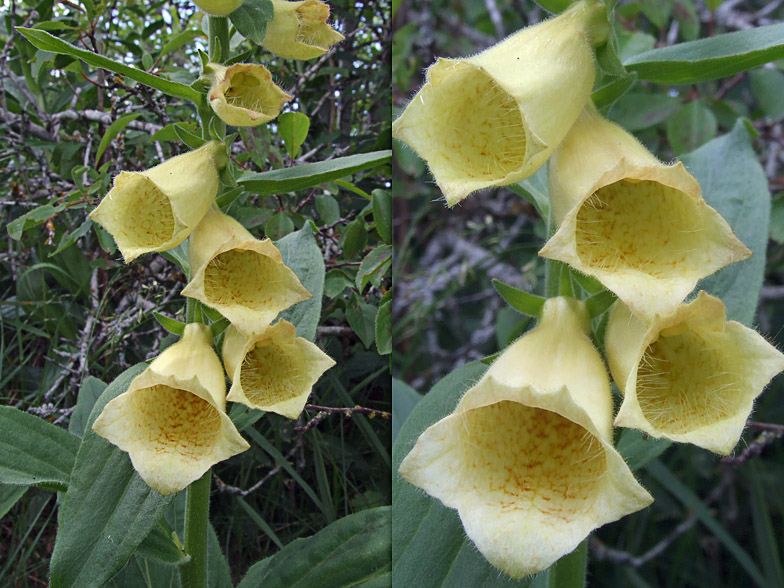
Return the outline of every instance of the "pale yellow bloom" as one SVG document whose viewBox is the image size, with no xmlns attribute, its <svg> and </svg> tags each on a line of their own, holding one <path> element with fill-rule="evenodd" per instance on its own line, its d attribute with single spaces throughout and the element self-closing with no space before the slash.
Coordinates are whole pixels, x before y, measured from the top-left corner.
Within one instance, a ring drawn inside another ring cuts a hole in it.
<svg viewBox="0 0 784 588">
<path fill-rule="evenodd" d="M 148 485 L 165 496 L 183 489 L 199 478 L 213 465 L 249 448 L 225 412 L 225 382 L 222 366 L 212 347 L 212 337 L 208 326 L 193 323 L 187 325 L 182 339 L 162 352 L 149 367 L 132 381 L 127 391 L 110 401 L 92 427 L 95 432 L 129 454 L 134 468 Z"/>
<path fill-rule="evenodd" d="M 240 127 L 256 126 L 274 119 L 279 115 L 282 105 L 293 98 L 276 85 L 272 80 L 271 74 L 264 66 L 255 64 L 237 64 L 227 67 L 213 62 L 205 66 L 204 77 L 211 82 L 208 98 L 212 108 L 219 118 L 227 124 Z"/>
<path fill-rule="evenodd" d="M 472 57 L 460 59 L 440 59 L 427 70 L 426 82 L 393 125 L 393 136 L 405 142 L 425 159 L 450 208 L 473 192 L 485 188 L 515 183 L 531 175 L 549 158 L 578 116 L 591 93 L 595 72 L 591 40 L 602 41 L 608 29 L 604 5 L 593 2 L 578 2 L 559 16 L 516 33 L 494 46 Z"/>
<path fill-rule="evenodd" d="M 198 149 L 172 158 L 143 172 L 131 172 L 123 171 L 115 178 L 113 187 L 95 210 L 90 213 L 90 218 L 105 228 L 113 237 L 127 264 L 143 253 L 164 251 L 175 247 L 185 240 L 201 220 L 214 201 L 219 184 L 217 168 L 222 167 L 227 161 L 224 144 L 217 142 L 210 142 Z"/>
<path fill-rule="evenodd" d="M 197 299 L 220 312 L 241 330 L 247 333 L 258 332 L 267 327 L 279 313 L 292 305 L 311 297 L 292 270 L 285 265 L 280 252 L 269 239 L 260 240 L 255 238 L 236 220 L 213 207 L 208 212 L 193 234 L 190 242 L 189 255 L 192 278 L 181 294 Z"/>
<path fill-rule="evenodd" d="M 653 499 L 636 481 L 631 471 L 612 445 L 612 401 L 608 377 L 601 358 L 588 337 L 591 321 L 582 302 L 567 298 L 554 298 L 546 300 L 538 326 L 504 351 L 479 382 L 464 395 L 454 412 L 426 430 L 400 466 L 401 476 L 458 511 L 467 534 L 489 562 L 515 579 L 540 571 L 574 549 L 593 529 L 647 506 Z"/>
<path fill-rule="evenodd" d="M 701 291 L 696 299 L 667 316 L 658 317 L 649 324 L 634 316 L 625 306 L 617 304 L 611 313 L 605 337 L 606 353 L 614 380 L 624 397 L 615 425 L 639 429 L 653 437 L 691 443 L 723 455 L 729 454 L 737 443 L 753 406 L 753 402 L 774 375 L 784 370 L 784 356 L 756 332 L 734 321 L 726 321 L 726 312 L 722 301 Z"/>
<path fill-rule="evenodd" d="M 592 107 L 587 107 L 550 161 L 550 203 L 559 229 L 540 252 L 541 256 L 565 262 L 581 272 L 593 276 L 614 293 L 637 314 L 645 317 L 672 312 L 694 288 L 698 280 L 733 262 L 747 258 L 751 253 L 735 236 L 727 222 L 703 200 L 697 180 L 686 171 L 683 164 L 667 165 L 660 162 L 630 134 L 620 127 L 602 118 Z"/>
<path fill-rule="evenodd" d="M 235 10 L 242 4 L 244 0 L 193 0 L 196 5 L 203 11 L 208 14 L 215 16 L 227 16 Z"/>
<path fill-rule="evenodd" d="M 329 5 L 319 0 L 289 1 L 284 0 L 273 0 L 274 18 L 268 25 L 266 35 L 262 44 L 265 48 L 279 56 L 290 59 L 307 60 L 323 55 L 333 45 L 343 40 L 344 36 L 335 30 L 326 22 L 330 13 Z"/>
<path fill-rule="evenodd" d="M 277 413 L 292 419 L 297 418 L 302 411 L 314 384 L 324 372 L 335 364 L 333 360 L 310 341 L 296 336 L 296 328 L 290 323 L 281 319 L 276 324 L 253 336 L 246 336 L 232 326 L 227 329 L 222 350 L 224 365 L 232 383 L 227 400 L 243 403 L 249 407 Z"/>
</svg>

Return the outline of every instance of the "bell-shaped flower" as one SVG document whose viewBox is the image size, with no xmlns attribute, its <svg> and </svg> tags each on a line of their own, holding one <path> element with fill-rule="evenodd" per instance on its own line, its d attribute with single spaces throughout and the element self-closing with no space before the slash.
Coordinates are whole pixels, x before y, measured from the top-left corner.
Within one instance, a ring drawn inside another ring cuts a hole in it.
<svg viewBox="0 0 784 588">
<path fill-rule="evenodd" d="M 212 347 L 212 336 L 208 326 L 192 323 L 186 326 L 182 339 L 166 349 L 151 363 L 149 367 L 132 381 L 127 391 L 110 401 L 91 427 L 96 433 L 129 454 L 134 468 L 148 485 L 163 495 L 168 495 L 183 489 L 199 478 L 213 465 L 248 449 L 249 445 L 240 435 L 225 411 L 226 389 L 222 366 Z"/>
<path fill-rule="evenodd" d="M 583 1 L 575 4 L 559 16 L 522 30 L 475 56 L 461 59 L 440 59 L 427 70 L 426 82 L 393 125 L 393 136 L 406 143 L 426 161 L 449 206 L 453 206 L 471 193 L 484 188 L 512 184 L 532 175 L 550 156 L 576 119 L 590 95 L 596 70 L 590 41 L 603 42 L 608 30 L 605 7 L 599 2 Z"/>
<path fill-rule="evenodd" d="M 453 413 L 425 430 L 400 466 L 400 475 L 458 512 L 468 535 L 489 562 L 515 579 L 546 569 L 558 559 L 572 551 L 592 530 L 651 504 L 653 498 L 640 486 L 621 456 L 612 446 L 612 402 L 609 380 L 601 358 L 588 337 L 590 319 L 583 303 L 573 299 L 553 298 L 546 301 L 539 324 L 501 354 L 478 383 L 463 396 Z"/>
<path fill-rule="evenodd" d="M 191 236 L 189 257 L 192 279 L 181 293 L 185 296 L 192 297 L 217 310 L 242 331 L 248 333 L 261 331 L 269 325 L 282 310 L 311 297 L 294 272 L 284 264 L 281 253 L 269 239 L 260 240 L 255 238 L 236 220 L 212 207 Z"/>
<path fill-rule="evenodd" d="M 319 0 L 290 1 L 286 0 L 273 0 L 274 18 L 269 24 L 262 45 L 274 54 L 288 59 L 307 60 L 320 56 L 328 51 L 331 46 L 343 40 L 344 36 L 335 30 L 326 22 L 330 13 L 329 5 Z"/>
<path fill-rule="evenodd" d="M 259 334 L 247 336 L 231 325 L 226 331 L 222 352 L 224 364 L 232 384 L 227 399 L 250 407 L 280 414 L 294 420 L 301 413 L 314 384 L 325 371 L 335 365 L 335 361 L 308 340 L 296 336 L 296 328 L 290 323 L 282 319 Z"/>
<path fill-rule="evenodd" d="M 590 105 L 584 111 L 550 161 L 549 174 L 551 208 L 559 229 L 540 252 L 541 256 L 562 261 L 582 272 L 594 277 L 615 294 L 637 314 L 645 317 L 672 312 L 694 288 L 698 280 L 733 262 L 747 258 L 751 253 L 735 236 L 727 222 L 704 201 L 698 181 L 686 171 L 682 163 L 667 165 L 662 163 L 631 135 L 619 126 L 605 119 Z"/>
<path fill-rule="evenodd" d="M 122 171 L 114 180 L 113 187 L 89 217 L 102 226 L 112 235 L 127 264 L 143 253 L 165 251 L 175 247 L 185 240 L 198 224 L 213 203 L 219 187 L 218 169 L 225 165 L 227 158 L 224 144 L 210 141 L 198 149 L 172 158 L 143 172 Z"/>
<path fill-rule="evenodd" d="M 205 67 L 203 75 L 211 84 L 208 97 L 212 109 L 221 120 L 227 124 L 239 127 L 253 127 L 269 121 L 277 117 L 283 104 L 293 98 L 274 83 L 270 72 L 264 66 L 256 64 L 235 64 L 228 67 L 211 62 Z"/>
<path fill-rule="evenodd" d="M 210 15 L 217 16 L 226 16 L 230 14 L 242 4 L 244 0 L 193 0 L 194 3 L 204 12 Z"/>
<path fill-rule="evenodd" d="M 670 315 L 657 317 L 650 323 L 644 322 L 619 303 L 612 309 L 605 336 L 605 347 L 613 378 L 624 397 L 615 425 L 639 429 L 653 437 L 691 443 L 723 455 L 729 454 L 737 443 L 757 397 L 773 376 L 784 370 L 784 356 L 759 334 L 735 321 L 727 321 L 724 303 L 702 291 L 690 304 L 683 305 Z"/>
</svg>

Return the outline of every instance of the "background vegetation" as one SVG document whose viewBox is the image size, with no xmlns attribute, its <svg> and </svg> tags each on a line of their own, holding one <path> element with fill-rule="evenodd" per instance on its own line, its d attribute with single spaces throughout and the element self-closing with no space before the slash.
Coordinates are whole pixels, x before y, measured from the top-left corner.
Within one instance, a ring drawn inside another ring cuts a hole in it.
<svg viewBox="0 0 784 588">
<path fill-rule="evenodd" d="M 110 237 L 87 218 L 120 170 L 142 170 L 189 148 L 181 141 L 197 128 L 192 106 L 70 57 L 37 50 L 12 27 L 37 25 L 68 42 L 178 82 L 195 83 L 201 64 L 196 48 L 206 49 L 202 16 L 189 1 L 139 3 L 124 0 L 43 2 L 3 2 L 0 16 L 0 215 L 5 229 L 0 258 L 0 403 L 18 407 L 67 428 L 81 388 L 100 387 L 134 363 L 151 359 L 174 340 L 153 314 L 184 321 L 184 274 L 176 262 L 179 252 L 148 256 L 124 266 Z M 315 188 L 267 197 L 223 187 L 224 202 L 231 200 L 230 212 L 256 235 L 279 239 L 313 220 L 327 271 L 321 318 L 316 341 L 339 364 L 320 380 L 310 401 L 316 406 L 359 410 L 326 411 L 310 406 L 296 422 L 270 414 L 245 431 L 252 450 L 215 467 L 210 517 L 236 583 L 252 563 L 346 515 L 390 502 L 390 421 L 382 416 L 390 410 L 389 354 L 391 219 L 387 210 L 390 169 L 387 165 Z M 233 155 L 241 170 L 264 171 L 390 148 L 389 1 L 331 0 L 333 24 L 347 39 L 323 57 L 305 62 L 280 59 L 235 36 L 231 49 L 237 60 L 266 64 L 278 84 L 296 97 L 283 110 L 297 110 L 310 117 L 310 131 L 293 159 L 273 124 L 242 130 Z M 0 485 L 0 586 L 45 586 L 56 529 L 56 492 Z"/>
<path fill-rule="evenodd" d="M 544 292 L 544 264 L 536 257 L 545 237 L 545 223 L 527 201 L 508 189 L 492 189 L 474 195 L 448 211 L 424 164 L 412 151 L 396 143 L 394 192 L 396 235 L 393 373 L 396 416 L 404 415 L 423 393 L 456 367 L 499 352 L 527 328 L 529 319 L 507 306 L 490 284 L 493 277 L 538 295 Z M 784 481 L 784 445 L 780 432 L 749 427 L 733 459 L 725 460 L 693 446 L 673 446 L 653 465 L 636 473 L 655 498 L 653 506 L 599 530 L 590 539 L 589 586 L 684 587 L 783 585 L 784 505 L 779 489 Z M 784 196 L 782 117 L 784 113 L 784 62 L 777 62 L 725 79 L 688 86 L 665 86 L 638 82 L 605 113 L 640 138 L 662 161 L 669 161 L 731 131 L 740 116 L 749 119 L 759 135 L 752 142 L 772 194 L 772 213 L 764 286 L 754 322 L 758 329 L 782 349 L 784 320 Z M 424 69 L 440 57 L 458 57 L 476 53 L 518 29 L 546 18 L 550 14 L 532 0 L 402 0 L 393 19 L 393 101 L 396 115 L 423 82 Z M 615 26 L 622 59 L 649 49 L 780 22 L 784 14 L 781 2 L 701 0 L 643 1 L 618 3 Z M 752 419 L 768 423 L 784 423 L 784 380 L 779 376 L 759 399 Z"/>
</svg>

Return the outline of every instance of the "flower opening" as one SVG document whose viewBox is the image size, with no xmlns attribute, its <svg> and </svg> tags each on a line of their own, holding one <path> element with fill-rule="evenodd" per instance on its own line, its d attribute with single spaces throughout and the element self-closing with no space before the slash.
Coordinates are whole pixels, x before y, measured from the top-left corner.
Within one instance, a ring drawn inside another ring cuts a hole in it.
<svg viewBox="0 0 784 588">
<path fill-rule="evenodd" d="M 454 412 L 425 431 L 400 466 L 401 476 L 458 511 L 468 535 L 488 561 L 515 579 L 539 572 L 576 547 L 595 528 L 646 506 L 653 499 L 638 483 L 611 443 L 612 404 L 609 383 L 601 358 L 586 335 L 590 320 L 583 304 L 573 299 L 553 298 L 546 301 L 539 325 L 504 351 L 479 382 L 464 395 Z"/>
<path fill-rule="evenodd" d="M 625 398 L 615 421 L 620 426 L 637 428 L 654 437 L 690 443 L 727 456 L 737 443 L 755 399 L 773 376 L 784 369 L 784 356 L 756 332 L 734 321 L 726 321 L 726 312 L 720 300 L 702 292 L 695 300 L 670 315 L 656 318 L 652 324 L 643 323 L 621 304 L 612 310 L 606 334 L 607 354 L 613 377 Z"/>
<path fill-rule="evenodd" d="M 274 18 L 269 24 L 263 43 L 265 48 L 279 56 L 291 59 L 306 60 L 321 56 L 328 51 L 331 46 L 343 40 L 344 36 L 332 28 L 327 22 L 330 12 L 329 5 L 319 0 L 292 1 L 282 0 L 273 0 Z"/>
<path fill-rule="evenodd" d="M 129 454 L 134 468 L 148 485 L 165 496 L 181 490 L 200 477 L 214 464 L 249 448 L 225 412 L 225 384 L 222 367 L 211 345 L 212 337 L 207 326 L 193 323 L 187 325 L 182 339 L 162 352 L 145 371 L 132 381 L 127 391 L 110 401 L 93 425 L 94 431 Z"/>
<path fill-rule="evenodd" d="M 324 372 L 336 363 L 313 343 L 296 336 L 296 330 L 292 324 L 282 319 L 262 333 L 249 337 L 244 335 L 232 326 L 226 332 L 223 349 L 224 364 L 232 382 L 228 398 L 254 408 L 277 413 L 292 419 L 299 417 L 315 382 Z"/>
<path fill-rule="evenodd" d="M 219 184 L 217 169 L 226 162 L 225 146 L 218 142 L 211 142 L 194 151 L 174 157 L 157 166 L 143 172 L 132 172 L 122 171 L 114 180 L 113 187 L 95 210 L 90 213 L 90 218 L 104 227 L 114 238 L 126 262 L 130 262 L 143 253 L 164 251 L 175 247 L 187 238 L 213 203 Z"/>
<path fill-rule="evenodd" d="M 698 183 L 680 163 L 669 166 L 661 163 L 621 127 L 603 119 L 592 107 L 587 107 L 554 155 L 550 165 L 550 197 L 558 230 L 540 252 L 541 256 L 562 261 L 582 272 L 595 277 L 638 314 L 645 317 L 672 312 L 695 286 L 698 280 L 731 263 L 748 257 L 751 253 L 735 236 L 726 221 L 703 200 Z"/>
<path fill-rule="evenodd" d="M 197 299 L 220 312 L 240 329 L 245 332 L 259 331 L 267 327 L 282 310 L 311 297 L 292 270 L 283 263 L 281 253 L 269 239 L 257 240 L 237 221 L 213 207 L 207 214 L 192 236 L 189 253 L 192 278 L 181 294 Z"/>
<path fill-rule="evenodd" d="M 211 83 L 209 94 L 210 104 L 216 114 L 227 124 L 237 126 L 256 126 L 269 121 L 277 117 L 283 104 L 293 98 L 273 83 L 271 74 L 264 66 L 255 64 L 237 64 L 227 67 L 210 62 L 205 68 L 205 76 Z"/>
<path fill-rule="evenodd" d="M 591 47 L 592 41 L 600 42 L 607 26 L 604 7 L 597 3 L 579 2 L 559 16 L 516 33 L 496 45 L 473 57 L 462 59 L 440 59 L 427 70 L 426 82 L 393 125 L 393 135 L 406 143 L 426 161 L 449 206 L 454 205 L 476 190 L 518 182 L 534 173 L 550 156 L 579 114 L 590 94 L 594 79 L 594 61 Z"/>
</svg>

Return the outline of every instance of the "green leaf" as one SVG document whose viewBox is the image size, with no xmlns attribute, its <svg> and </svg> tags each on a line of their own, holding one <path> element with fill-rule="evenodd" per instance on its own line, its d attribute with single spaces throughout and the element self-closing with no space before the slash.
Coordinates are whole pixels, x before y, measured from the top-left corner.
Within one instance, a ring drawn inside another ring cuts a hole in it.
<svg viewBox="0 0 784 588">
<path fill-rule="evenodd" d="M 340 268 L 336 268 L 327 272 L 325 280 L 324 295 L 330 298 L 334 298 L 343 292 L 346 287 L 350 287 L 354 285 L 350 277 Z"/>
<path fill-rule="evenodd" d="M 362 218 L 354 220 L 347 224 L 341 235 L 339 244 L 342 249 L 342 257 L 345 259 L 350 259 L 361 253 L 367 245 L 368 239 L 367 231 Z"/>
<path fill-rule="evenodd" d="M 69 432 L 80 437 L 83 436 L 90 413 L 95 403 L 106 388 L 107 384 L 101 380 L 92 376 L 88 376 L 83 382 L 79 390 L 75 409 L 71 416 L 69 423 Z"/>
<path fill-rule="evenodd" d="M 585 304 L 589 314 L 592 319 L 598 317 L 610 308 L 618 297 L 613 292 L 605 290 L 603 290 L 585 299 Z"/>
<path fill-rule="evenodd" d="M 161 326 L 169 332 L 178 336 L 182 336 L 186 325 L 181 322 L 157 312 L 153 310 L 153 316 Z"/>
<path fill-rule="evenodd" d="M 784 116 L 784 102 L 781 98 L 784 94 L 784 73 L 777 69 L 769 68 L 762 68 L 750 72 L 749 77 L 753 94 L 759 103 L 765 115 L 772 119 L 777 119 Z"/>
<path fill-rule="evenodd" d="M 26 492 L 28 488 L 27 486 L 12 485 L 0 484 L 0 519 L 2 519 Z"/>
<path fill-rule="evenodd" d="M 63 491 L 68 485 L 79 445 L 79 439 L 65 430 L 38 417 L 11 406 L 0 406 L 0 483 L 19 485 L 49 484 Z"/>
<path fill-rule="evenodd" d="M 403 381 L 393 377 L 392 380 L 392 442 L 395 442 L 402 426 L 414 408 L 423 397 L 413 388 Z"/>
<path fill-rule="evenodd" d="M 784 23 L 780 23 L 716 36 L 652 50 L 634 56 L 623 62 L 627 69 L 638 73 L 640 79 L 663 84 L 691 84 L 726 77 L 784 57 Z"/>
<path fill-rule="evenodd" d="M 361 262 L 355 281 L 358 290 L 360 295 L 369 281 L 376 287 L 380 287 L 382 280 L 391 266 L 392 260 L 392 246 L 388 245 L 381 245 L 370 251 Z"/>
<path fill-rule="evenodd" d="M 571 4 L 573 0 L 536 0 L 536 3 L 546 10 L 552 13 L 556 14 L 561 12 L 567 8 Z"/>
<path fill-rule="evenodd" d="M 507 186 L 508 189 L 525 198 L 534 206 L 542 219 L 547 219 L 549 214 L 549 191 L 547 171 L 547 166 L 542 166 L 534 175 L 518 183 Z"/>
<path fill-rule="evenodd" d="M 375 321 L 375 340 L 379 355 L 389 355 L 392 351 L 392 301 L 389 299 L 380 303 Z"/>
<path fill-rule="evenodd" d="M 238 588 L 338 588 L 361 587 L 368 588 L 384 588 L 392 585 L 391 572 L 389 562 L 391 527 L 390 507 L 386 506 L 361 511 L 339 519 L 308 538 L 294 540 L 274 555 L 258 562 L 251 567 Z"/>
<path fill-rule="evenodd" d="M 362 171 L 368 170 L 389 162 L 391 158 L 391 150 L 349 156 L 316 163 L 305 164 L 298 166 L 259 173 L 246 174 L 237 182 L 248 190 L 261 195 L 284 193 L 308 188 Z"/>
<path fill-rule="evenodd" d="M 484 373 L 487 367 L 479 362 L 471 362 L 456 369 L 436 384 L 417 405 L 403 424 L 393 448 L 393 489 L 392 568 L 396 585 L 423 588 L 450 587 L 523 588 L 532 584 L 530 579 L 515 581 L 502 574 L 486 561 L 466 535 L 456 510 L 447 507 L 401 478 L 398 473 L 400 464 L 425 429 L 452 412 L 462 396 Z"/>
<path fill-rule="evenodd" d="M 98 147 L 95 158 L 96 166 L 97 166 L 104 152 L 115 138 L 134 120 L 139 117 L 142 113 L 132 113 L 120 117 L 111 123 L 104 134 Z"/>
<path fill-rule="evenodd" d="M 702 100 L 695 100 L 686 104 L 669 119 L 667 125 L 667 137 L 674 152 L 679 155 L 685 152 L 694 150 L 715 137 L 718 129 L 718 124 L 715 116 Z"/>
<path fill-rule="evenodd" d="M 656 460 L 646 465 L 647 472 L 663 486 L 676 498 L 682 503 L 684 507 L 695 515 L 700 522 L 708 528 L 752 578 L 757 585 L 762 586 L 769 585 L 756 564 L 742 546 L 736 542 L 722 525 L 717 521 L 703 501 L 682 482 L 664 465 Z"/>
<path fill-rule="evenodd" d="M 161 517 L 151 531 L 144 539 L 137 549 L 137 553 L 143 557 L 156 560 L 167 564 L 179 566 L 189 561 L 190 557 L 185 554 L 181 547 L 176 544 L 173 537 L 174 533 L 165 518 Z"/>
<path fill-rule="evenodd" d="M 51 561 L 50 580 L 52 588 L 97 588 L 102 586 L 122 568 L 142 541 L 163 515 L 173 496 L 164 497 L 148 487 L 135 472 L 127 454 L 91 431 L 92 424 L 109 401 L 126 391 L 132 380 L 148 366 L 142 362 L 121 373 L 105 390 L 91 412 L 71 476 L 70 484 L 60 509 L 58 533 Z"/>
<path fill-rule="evenodd" d="M 378 189 L 372 191 L 372 202 L 373 216 L 377 232 L 383 241 L 388 244 L 392 244 L 392 202 L 391 197 L 387 191 Z"/>
<path fill-rule="evenodd" d="M 535 317 L 539 315 L 546 299 L 539 296 L 520 290 L 502 282 L 497 279 L 492 279 L 492 285 L 505 301 L 515 309 L 524 314 Z"/>
<path fill-rule="evenodd" d="M 636 429 L 623 429 L 617 445 L 617 449 L 629 466 L 632 471 L 636 471 L 661 455 L 672 443 L 665 439 L 658 439 L 651 437 Z"/>
<path fill-rule="evenodd" d="M 277 120 L 278 132 L 283 140 L 290 158 L 294 159 L 299 151 L 307 136 L 310 125 L 310 120 L 307 115 L 300 112 L 287 112 L 279 115 Z"/>
<path fill-rule="evenodd" d="M 696 290 L 702 289 L 722 299 L 727 309 L 728 318 L 750 326 L 754 317 L 764 274 L 769 220 L 771 207 L 767 179 L 754 151 L 746 123 L 740 119 L 729 134 L 716 138 L 692 153 L 683 156 L 683 162 L 700 183 L 706 201 L 719 212 L 732 228 L 735 234 L 752 252 L 752 258 L 731 264 L 699 282 Z"/>
<path fill-rule="evenodd" d="M 649 128 L 666 120 L 681 106 L 681 100 L 662 93 L 649 93 L 641 92 L 630 92 L 619 99 L 608 113 L 608 118 L 630 131 L 636 131 Z"/>
<path fill-rule="evenodd" d="M 274 214 L 265 224 L 264 230 L 266 237 L 267 237 L 273 240 L 277 240 L 281 239 L 293 231 L 295 227 L 292 219 L 285 211 Z"/>
<path fill-rule="evenodd" d="M 332 225 L 340 219 L 340 210 L 338 202 L 331 194 L 324 192 L 315 196 L 315 206 L 324 226 Z"/>
<path fill-rule="evenodd" d="M 771 519 L 769 501 L 760 474 L 761 469 L 758 461 L 751 459 L 748 464 L 745 480 L 751 485 L 750 502 L 756 546 L 762 560 L 763 568 L 771 586 L 784 586 L 784 568 L 782 564 L 777 534 L 778 530 Z"/>
<path fill-rule="evenodd" d="M 668 22 L 674 3 L 673 0 L 642 0 L 641 7 L 643 12 L 654 25 L 660 29 L 664 28 Z"/>
<path fill-rule="evenodd" d="M 59 254 L 75 243 L 80 238 L 89 232 L 93 225 L 92 219 L 86 218 L 84 222 L 75 230 L 65 234 L 62 238 L 57 248 L 47 256 L 51 258 Z"/>
<path fill-rule="evenodd" d="M 634 71 L 629 74 L 618 78 L 592 92 L 591 98 L 595 106 L 599 109 L 611 106 L 632 87 L 637 78 L 637 75 Z"/>
<path fill-rule="evenodd" d="M 24 232 L 33 227 L 41 224 L 53 216 L 65 209 L 66 205 L 62 204 L 54 206 L 48 204 L 37 207 L 8 223 L 7 230 L 10 237 L 15 240 L 19 240 Z"/>
<path fill-rule="evenodd" d="M 229 15 L 231 22 L 242 35 L 256 43 L 262 43 L 265 37 L 268 24 L 274 18 L 274 12 L 272 0 L 245 0 L 236 10 Z"/>
<path fill-rule="evenodd" d="M 366 302 L 354 294 L 346 309 L 346 318 L 349 325 L 359 337 L 365 347 L 369 349 L 372 345 L 375 339 L 375 320 L 378 309 L 373 305 Z"/>
<path fill-rule="evenodd" d="M 170 96 L 190 101 L 197 104 L 202 101 L 202 95 L 188 86 L 177 82 L 173 82 L 89 51 L 77 47 L 41 30 L 21 27 L 15 27 L 19 32 L 38 49 L 54 53 L 74 56 L 79 58 L 91 66 L 105 69 L 130 78 Z"/>
<path fill-rule="evenodd" d="M 203 146 L 207 141 L 202 137 L 190 131 L 189 126 L 185 123 L 175 123 L 173 129 L 178 139 L 187 145 L 191 149 L 197 149 Z"/>
<path fill-rule="evenodd" d="M 282 313 L 281 317 L 294 324 L 297 330 L 297 335 L 311 341 L 315 340 L 316 330 L 320 319 L 324 287 L 325 267 L 322 253 L 316 242 L 310 223 L 306 223 L 301 230 L 291 233 L 275 243 L 282 255 L 283 262 L 291 268 L 312 296 L 309 300 L 297 304 Z"/>
</svg>

